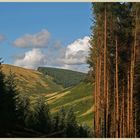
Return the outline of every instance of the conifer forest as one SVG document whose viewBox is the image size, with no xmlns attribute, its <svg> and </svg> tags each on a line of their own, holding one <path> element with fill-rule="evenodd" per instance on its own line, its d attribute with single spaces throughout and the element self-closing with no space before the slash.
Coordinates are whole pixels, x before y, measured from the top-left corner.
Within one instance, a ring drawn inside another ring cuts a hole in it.
<svg viewBox="0 0 140 140">
<path fill-rule="evenodd" d="M 15 43 L 19 48 L 13 48 L 16 50 L 24 48 L 24 53 L 21 57 L 18 53 L 16 64 L 21 64 L 23 65 L 5 64 L 4 59 L 0 57 L 0 138 L 139 138 L 140 136 L 140 3 L 132 2 L 95 2 L 90 3 L 91 9 L 91 21 L 90 36 L 87 36 L 82 39 L 78 39 L 63 49 L 58 41 L 54 48 L 49 49 L 45 46 L 48 41 L 49 33 L 46 29 L 32 35 L 28 34 L 16 40 Z M 88 72 L 79 71 L 76 66 L 76 70 L 68 69 L 76 65 L 79 67 L 84 64 L 88 65 Z M 87 44 L 90 44 L 88 54 L 84 63 L 81 55 L 87 54 L 83 51 L 87 51 Z M 43 64 L 47 61 L 46 60 L 52 62 L 54 66 L 61 66 L 59 67 L 49 67 L 50 65 Z M 23 67 L 28 59 L 33 60 L 26 65 L 30 68 Z M 0 34 L 0 44 L 4 39 Z M 32 62 L 35 67 L 31 69 L 30 66 Z M 47 48 L 50 54 L 46 58 L 47 52 Z M 51 51 L 54 51 L 55 56 L 52 56 Z M 13 49 L 8 46 L 10 49 L 6 54 Z M 82 46 L 82 50 L 75 47 L 79 47 Z M 46 49 L 46 55 L 43 51 L 41 51 Z M 57 64 L 58 62 L 64 63 L 62 64 Z M 56 43 L 51 42 L 51 45 Z M 56 56 L 59 59 L 55 60 Z M 43 39 L 43 46 L 41 43 Z M 74 53 L 73 51 L 78 51 Z"/>
<path fill-rule="evenodd" d="M 100 137 L 123 138 L 127 137 L 129 138 L 140 137 L 140 3 L 131 3 L 128 2 L 124 3 L 93 3 L 92 6 L 93 17 L 92 22 L 92 33 L 90 42 L 91 44 L 89 62 L 91 69 L 90 74 L 93 78 L 94 92 L 93 90 L 94 102 L 94 136 L 99 138 Z"/>
</svg>

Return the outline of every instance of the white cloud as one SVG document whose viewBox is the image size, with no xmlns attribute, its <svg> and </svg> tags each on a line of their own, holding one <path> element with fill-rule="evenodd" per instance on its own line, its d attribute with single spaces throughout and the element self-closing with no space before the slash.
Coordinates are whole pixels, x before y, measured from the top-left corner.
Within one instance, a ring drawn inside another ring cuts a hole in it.
<svg viewBox="0 0 140 140">
<path fill-rule="evenodd" d="M 83 37 L 85 38 L 79 39 L 78 39 L 72 43 L 65 47 L 60 43 L 62 42 L 54 42 L 53 46 L 49 46 L 46 51 L 46 53 L 43 53 L 40 48 L 35 48 L 27 52 L 24 53 L 26 54 L 19 56 L 21 57 L 17 57 L 14 64 L 18 66 L 21 66 L 27 68 L 36 68 L 40 66 L 48 66 L 57 67 L 61 68 L 74 70 L 78 71 L 87 72 L 88 70 L 88 66 L 86 63 L 86 58 L 88 55 L 90 45 L 89 43 L 89 39 L 91 39 L 87 36 Z"/>
<path fill-rule="evenodd" d="M 65 57 L 63 61 L 64 63 L 63 69 L 64 68 L 74 70 L 76 71 L 87 72 L 89 68 L 88 69 L 87 58 L 89 52 L 90 44 L 89 42 L 90 38 L 91 37 L 86 36 L 83 38 L 78 39 L 66 47 Z"/>
<path fill-rule="evenodd" d="M 21 57 L 17 58 L 14 63 L 14 65 L 23 67 L 28 68 L 34 69 L 40 66 L 42 66 L 46 65 L 47 61 L 46 63 L 46 58 L 45 54 L 39 49 L 35 48 L 27 52 L 25 52 L 25 54 Z"/>
<path fill-rule="evenodd" d="M 86 59 L 88 55 L 90 45 L 89 43 L 89 39 L 91 39 L 87 36 L 84 37 L 80 39 L 77 39 L 77 40 L 70 44 L 65 47 L 64 48 L 60 41 L 54 43 L 54 45 L 50 48 L 48 48 L 47 54 L 46 54 L 48 62 L 47 65 L 54 67 L 59 67 L 61 68 L 74 70 L 78 71 L 87 72 L 88 70 L 88 65 L 86 63 Z"/>
<path fill-rule="evenodd" d="M 50 38 L 50 34 L 46 29 L 42 29 L 41 31 L 35 34 L 25 34 L 24 36 L 17 39 L 13 42 L 13 45 L 17 47 L 24 48 L 44 48 L 48 46 L 49 38 Z"/>
<path fill-rule="evenodd" d="M 87 36 L 86 36 L 82 39 L 78 39 L 69 45 L 67 46 L 65 56 L 65 64 L 67 65 L 82 64 L 86 63 L 86 58 L 88 55 L 90 45 L 89 43 L 89 39 L 91 39 Z"/>
</svg>

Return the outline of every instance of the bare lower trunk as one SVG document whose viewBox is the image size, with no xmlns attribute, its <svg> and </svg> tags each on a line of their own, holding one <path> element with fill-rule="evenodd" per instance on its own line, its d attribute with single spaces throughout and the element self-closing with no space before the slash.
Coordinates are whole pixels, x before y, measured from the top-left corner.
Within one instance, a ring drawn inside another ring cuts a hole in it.
<svg viewBox="0 0 140 140">
<path fill-rule="evenodd" d="M 117 37 L 116 40 L 116 79 L 115 77 L 116 81 L 116 138 L 120 137 L 119 136 L 119 101 L 118 88 L 118 48 Z"/>
<path fill-rule="evenodd" d="M 107 27 L 106 23 L 107 25 L 106 21 L 107 23 L 106 19 L 107 21 L 106 16 L 106 8 L 105 6 L 104 17 L 104 133 L 106 138 L 107 136 L 107 116 L 106 112 L 107 106 L 107 77 L 106 73 L 107 75 L 106 66 L 106 58 L 107 52 L 106 39 L 107 38 L 106 31 L 106 27 L 107 29 L 106 25 Z"/>
<path fill-rule="evenodd" d="M 122 135 L 123 133 L 122 137 L 124 138 L 126 136 L 125 132 L 126 134 L 125 129 L 125 98 L 124 100 L 125 96 L 124 94 L 125 90 L 124 88 L 125 84 L 124 86 L 124 81 L 123 79 L 123 83 L 122 96 Z"/>
<path fill-rule="evenodd" d="M 130 135 L 130 75 L 128 71 L 127 82 L 127 137 L 131 136 Z"/>
</svg>

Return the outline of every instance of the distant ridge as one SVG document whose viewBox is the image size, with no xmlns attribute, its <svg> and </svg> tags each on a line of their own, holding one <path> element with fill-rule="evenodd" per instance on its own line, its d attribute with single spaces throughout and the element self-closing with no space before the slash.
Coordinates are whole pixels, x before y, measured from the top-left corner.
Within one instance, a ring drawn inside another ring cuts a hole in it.
<svg viewBox="0 0 140 140">
<path fill-rule="evenodd" d="M 56 83 L 61 85 L 65 88 L 77 85 L 78 84 L 84 80 L 86 76 L 86 73 L 79 72 L 71 70 L 57 68 L 49 67 L 40 67 L 39 66 L 38 71 L 44 73 L 42 74 L 50 76 L 52 77 L 54 82 L 56 82 Z"/>
<path fill-rule="evenodd" d="M 70 71 L 80 73 L 86 74 L 86 73 L 74 70 L 66 69 L 62 68 L 52 67 L 47 66 L 47 67 L 40 66 L 40 67 L 39 66 L 37 70 L 40 68 L 50 68 L 50 69 L 63 70 Z"/>
</svg>

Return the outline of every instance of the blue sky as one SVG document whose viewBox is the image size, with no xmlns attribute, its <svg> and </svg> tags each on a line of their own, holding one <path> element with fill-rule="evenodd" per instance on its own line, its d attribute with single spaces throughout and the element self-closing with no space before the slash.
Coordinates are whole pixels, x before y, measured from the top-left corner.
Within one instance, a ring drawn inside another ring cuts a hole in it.
<svg viewBox="0 0 140 140">
<path fill-rule="evenodd" d="M 88 42 L 90 34 L 91 18 L 91 4 L 89 3 L 41 3 L 0 3 L 0 55 L 4 60 L 5 63 L 12 64 L 28 68 L 36 68 L 39 66 L 49 66 L 65 68 L 81 71 L 87 71 L 87 66 L 85 63 L 85 58 L 87 55 L 88 48 L 89 46 Z"/>
</svg>

